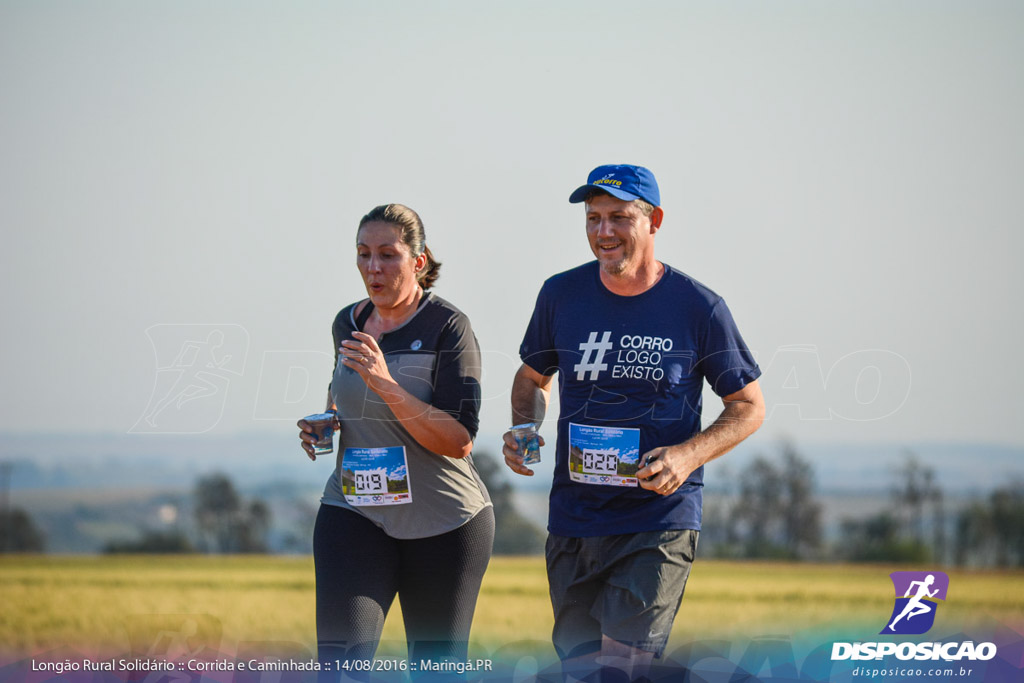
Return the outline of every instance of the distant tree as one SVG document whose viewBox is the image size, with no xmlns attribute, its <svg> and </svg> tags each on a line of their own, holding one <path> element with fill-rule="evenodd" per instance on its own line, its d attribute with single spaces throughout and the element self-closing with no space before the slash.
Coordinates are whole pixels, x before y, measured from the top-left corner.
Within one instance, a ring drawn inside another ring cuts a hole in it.
<svg viewBox="0 0 1024 683">
<path fill-rule="evenodd" d="M 140 539 L 129 541 L 112 541 L 103 548 L 103 552 L 109 554 L 136 553 L 168 554 L 173 553 L 191 553 L 195 551 L 194 547 L 185 535 L 179 531 L 165 532 L 146 530 Z"/>
<path fill-rule="evenodd" d="M 923 546 L 927 544 L 924 526 L 927 506 L 941 508 L 942 494 L 936 481 L 934 469 L 922 463 L 912 451 L 905 451 L 903 465 L 897 470 L 898 486 L 893 489 L 892 496 L 896 512 L 904 522 L 906 533 Z"/>
<path fill-rule="evenodd" d="M 7 510 L 0 510 L 0 552 L 42 552 L 45 548 L 45 537 L 41 530 L 37 527 L 28 513 L 20 508 L 14 508 Z"/>
<path fill-rule="evenodd" d="M 906 450 L 902 464 L 893 470 L 897 484 L 890 490 L 890 504 L 888 508 L 866 519 L 846 519 L 841 522 L 841 556 L 848 561 L 921 563 L 944 558 L 945 518 L 942 492 L 937 482 L 934 469 L 921 462 L 913 452 Z M 930 523 L 933 532 L 930 536 L 926 531 Z"/>
<path fill-rule="evenodd" d="M 722 487 L 712 495 L 704 495 L 702 514 L 702 527 L 700 541 L 702 557 L 732 558 L 740 555 L 740 541 L 738 525 L 732 518 L 734 490 Z M 724 467 L 715 479 L 734 481 L 734 478 L 727 476 Z"/>
<path fill-rule="evenodd" d="M 1000 551 L 997 557 L 999 566 L 1024 566 L 1024 482 L 1016 481 L 993 492 L 990 497 L 990 506 L 992 513 L 992 525 Z"/>
<path fill-rule="evenodd" d="M 994 490 L 986 501 L 974 503 L 962 511 L 957 518 L 957 537 L 960 541 L 958 545 L 955 559 L 958 564 L 972 566 L 984 566 L 1017 567 L 1024 566 L 1024 482 L 1015 481 Z"/>
<path fill-rule="evenodd" d="M 932 500 L 933 520 L 933 534 L 932 541 L 933 557 L 943 562 L 948 561 L 948 548 L 946 531 L 947 525 L 946 514 L 944 502 L 944 495 L 941 489 L 937 486 Z"/>
<path fill-rule="evenodd" d="M 812 556 L 819 550 L 822 538 L 821 517 L 821 505 L 814 499 L 814 480 L 813 469 L 809 462 L 801 457 L 791 442 L 783 441 L 780 446 L 780 456 L 778 465 L 759 455 L 739 473 L 736 499 L 729 516 L 728 529 L 725 535 L 733 548 L 722 553 L 754 558 L 779 558 L 800 559 Z"/>
<path fill-rule="evenodd" d="M 248 503 L 245 507 L 245 512 L 238 530 L 237 551 L 244 553 L 268 553 L 267 540 L 271 519 L 270 508 L 262 501 L 256 500 Z"/>
<path fill-rule="evenodd" d="M 786 554 L 782 539 L 783 483 L 781 474 L 777 468 L 764 457 L 758 456 L 739 474 L 738 499 L 732 511 L 731 522 L 735 530 L 732 535 L 740 540 L 743 556 L 753 558 L 780 557 Z"/>
<path fill-rule="evenodd" d="M 796 558 L 804 558 L 819 552 L 822 542 L 821 504 L 814 499 L 814 478 L 813 469 L 809 462 L 800 457 L 793 444 L 785 440 L 782 445 L 782 461 L 781 476 L 783 484 L 783 516 L 784 542 L 790 556 Z"/>
<path fill-rule="evenodd" d="M 901 522 L 890 512 L 883 512 L 862 520 L 845 519 L 841 523 L 841 558 L 853 562 L 881 562 L 918 563 L 928 561 L 930 557 L 927 547 L 922 543 L 903 534 Z"/>
<path fill-rule="evenodd" d="M 217 473 L 198 479 L 194 493 L 195 505 L 195 518 L 200 540 L 199 547 L 206 552 L 227 553 L 261 553 L 267 551 L 266 536 L 270 526 L 270 509 L 261 501 L 253 501 L 245 504 L 227 475 Z"/>
<path fill-rule="evenodd" d="M 496 459 L 486 453 L 474 453 L 473 458 L 474 464 L 491 498 L 495 517 L 495 526 L 494 554 L 506 555 L 538 554 L 543 552 L 546 537 L 543 531 L 519 513 L 514 504 L 513 495 L 513 488 L 509 482 L 503 478 L 503 472 Z"/>
<path fill-rule="evenodd" d="M 308 555 L 312 553 L 312 541 L 315 522 L 319 509 L 307 500 L 293 500 L 291 506 L 291 512 L 295 519 L 282 534 L 279 545 L 281 551 L 286 553 Z"/>
<path fill-rule="evenodd" d="M 956 537 L 962 540 L 957 545 L 954 557 L 956 564 L 964 566 L 989 566 L 998 564 L 996 542 L 996 538 L 991 511 L 986 502 L 975 502 L 965 508 L 958 514 L 956 522 Z"/>
<path fill-rule="evenodd" d="M 197 482 L 194 494 L 195 504 L 195 519 L 200 538 L 199 547 L 207 552 L 232 552 L 235 544 L 233 536 L 237 529 L 241 506 L 241 500 L 228 476 L 217 473 L 200 478 Z"/>
</svg>

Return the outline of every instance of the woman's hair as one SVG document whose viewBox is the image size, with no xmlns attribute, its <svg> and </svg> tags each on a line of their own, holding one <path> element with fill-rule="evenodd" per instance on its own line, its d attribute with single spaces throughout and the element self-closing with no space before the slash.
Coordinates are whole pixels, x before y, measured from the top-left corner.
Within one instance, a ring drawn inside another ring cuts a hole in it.
<svg viewBox="0 0 1024 683">
<path fill-rule="evenodd" d="M 425 231 L 422 221 L 416 212 L 409 207 L 399 204 L 388 204 L 375 207 L 360 220 L 359 229 L 369 222 L 384 222 L 394 225 L 399 229 L 401 241 L 409 247 L 414 258 L 424 253 L 427 258 L 427 264 L 417 277 L 420 285 L 425 290 L 429 289 L 438 278 L 441 265 L 433 256 L 430 250 L 425 244 Z"/>
</svg>

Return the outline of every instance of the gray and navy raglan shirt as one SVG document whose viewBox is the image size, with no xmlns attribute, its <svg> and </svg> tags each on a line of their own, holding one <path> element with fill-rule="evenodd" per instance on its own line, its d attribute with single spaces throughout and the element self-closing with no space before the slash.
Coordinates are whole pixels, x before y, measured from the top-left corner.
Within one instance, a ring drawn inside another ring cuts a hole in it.
<svg viewBox="0 0 1024 683">
<path fill-rule="evenodd" d="M 364 324 L 374 306 L 369 302 L 356 318 L 357 303 L 340 310 L 332 326 L 336 359 L 330 390 L 341 424 L 336 468 L 327 483 L 321 503 L 350 509 L 372 521 L 390 536 L 401 539 L 422 538 L 442 534 L 461 526 L 492 503 L 470 456 L 460 460 L 433 453 L 419 444 L 404 428 L 386 404 L 364 382 L 358 374 L 337 361 L 337 348 Z M 478 344 L 467 317 L 450 303 L 428 291 L 413 316 L 398 327 L 381 335 L 377 342 L 384 353 L 390 374 L 411 395 L 453 416 L 475 438 L 479 421 L 481 361 Z M 346 449 L 366 455 L 366 449 L 404 447 L 407 469 L 400 472 L 407 477 L 411 503 L 390 505 L 353 505 L 343 493 L 342 478 Z"/>
</svg>

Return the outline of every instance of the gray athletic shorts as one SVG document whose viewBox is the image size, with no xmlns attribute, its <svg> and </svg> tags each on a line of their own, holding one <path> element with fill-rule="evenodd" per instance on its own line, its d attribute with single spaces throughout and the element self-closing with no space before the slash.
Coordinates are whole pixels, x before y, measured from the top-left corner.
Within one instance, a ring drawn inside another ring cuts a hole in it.
<svg viewBox="0 0 1024 683">
<path fill-rule="evenodd" d="M 577 538 L 549 535 L 546 545 L 546 555 L 550 594 L 555 619 L 553 642 L 560 658 L 567 659 L 600 650 L 602 635 L 660 656 L 665 648 L 674 619 L 679 607 L 695 553 L 699 532 L 694 530 L 664 530 L 621 535 Z"/>
</svg>

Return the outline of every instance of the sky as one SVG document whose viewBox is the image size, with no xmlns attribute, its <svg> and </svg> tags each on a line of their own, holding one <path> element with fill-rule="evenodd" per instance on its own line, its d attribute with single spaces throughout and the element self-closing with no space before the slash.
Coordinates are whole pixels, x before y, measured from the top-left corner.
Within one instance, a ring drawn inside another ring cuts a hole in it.
<svg viewBox="0 0 1024 683">
<path fill-rule="evenodd" d="M 404 202 L 423 216 L 428 244 L 444 266 L 435 292 L 468 313 L 485 356 L 480 434 L 499 434 L 509 424 L 508 392 L 534 299 L 545 277 L 590 260 L 581 208 L 566 199 L 599 163 L 636 163 L 656 173 L 666 216 L 655 255 L 723 295 L 762 368 L 769 419 L 755 438 L 853 442 L 933 440 L 1024 445 L 1019 396 L 1024 364 L 1016 360 L 1022 331 L 1020 254 L 1024 224 L 1024 3 L 982 2 L 579 2 L 14 2 L 0 1 L 0 264 L 2 337 L 0 432 L 233 434 L 293 431 L 296 418 L 322 409 L 331 369 L 331 322 L 339 309 L 365 295 L 353 258 L 358 219 L 378 203 Z"/>
</svg>

